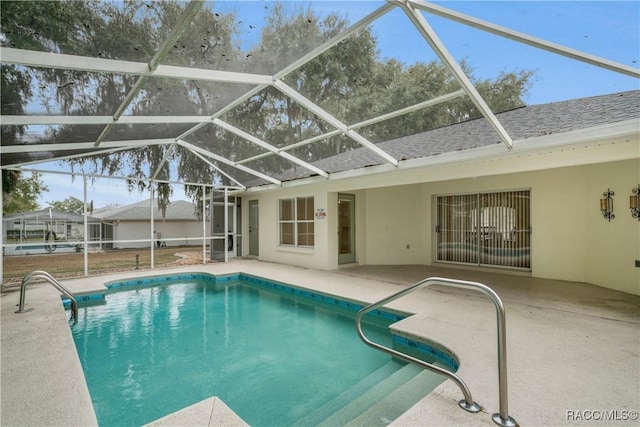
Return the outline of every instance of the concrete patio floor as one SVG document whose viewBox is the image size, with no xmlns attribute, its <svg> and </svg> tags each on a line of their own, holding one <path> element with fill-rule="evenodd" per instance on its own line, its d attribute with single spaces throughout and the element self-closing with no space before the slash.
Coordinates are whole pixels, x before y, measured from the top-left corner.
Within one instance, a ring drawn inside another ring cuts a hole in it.
<svg viewBox="0 0 640 427">
<path fill-rule="evenodd" d="M 243 272 L 364 302 L 373 302 L 427 277 L 438 276 L 481 282 L 493 288 L 503 300 L 507 313 L 509 413 L 520 425 L 637 425 L 640 406 L 640 297 L 581 283 L 536 279 L 524 276 L 444 267 L 407 266 L 346 266 L 337 271 L 320 271 L 249 260 L 235 260 L 231 262 L 142 272 L 130 272 L 61 281 L 75 293 L 100 290 L 105 282 L 119 279 L 191 271 L 219 274 Z M 0 424 L 4 426 L 47 425 L 97 425 L 96 419 L 69 327 L 56 290 L 46 284 L 31 284 L 27 293 L 28 313 L 14 314 L 19 295 L 16 289 L 4 289 L 0 298 L 1 332 Z M 397 327 L 412 335 L 428 337 L 445 345 L 456 353 L 461 363 L 458 374 L 469 386 L 474 398 L 484 409 L 478 414 L 467 413 L 457 406 L 462 394 L 453 383 L 447 380 L 391 424 L 397 426 L 494 425 L 490 415 L 499 411 L 496 342 L 496 316 L 494 306 L 483 294 L 457 289 L 430 287 L 392 303 L 392 307 L 417 314 L 400 322 Z M 187 410 L 179 417 L 170 418 L 171 423 L 186 425 L 219 425 L 236 424 L 232 413 L 193 419 Z M 223 403 L 213 405 L 210 400 L 207 406 L 229 411 Z"/>
</svg>

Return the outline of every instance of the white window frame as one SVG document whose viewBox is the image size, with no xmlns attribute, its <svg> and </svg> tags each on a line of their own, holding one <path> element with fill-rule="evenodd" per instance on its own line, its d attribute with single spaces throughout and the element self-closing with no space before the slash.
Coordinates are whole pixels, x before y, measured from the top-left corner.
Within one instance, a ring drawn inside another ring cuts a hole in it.
<svg viewBox="0 0 640 427">
<path fill-rule="evenodd" d="M 289 247 L 314 248 L 315 244 L 315 225 L 313 228 L 313 240 L 314 244 L 310 245 L 301 245 L 298 240 L 299 232 L 299 224 L 314 224 L 315 220 L 313 216 L 313 208 L 312 211 L 312 217 L 309 219 L 298 219 L 298 201 L 304 199 L 311 199 L 315 209 L 315 197 L 312 195 L 307 195 L 305 196 L 299 196 L 283 198 L 278 199 L 278 240 L 279 246 Z M 293 224 L 293 243 L 283 243 L 283 224 Z M 293 218 L 284 220 L 283 221 L 282 201 L 290 201 L 293 206 Z"/>
</svg>

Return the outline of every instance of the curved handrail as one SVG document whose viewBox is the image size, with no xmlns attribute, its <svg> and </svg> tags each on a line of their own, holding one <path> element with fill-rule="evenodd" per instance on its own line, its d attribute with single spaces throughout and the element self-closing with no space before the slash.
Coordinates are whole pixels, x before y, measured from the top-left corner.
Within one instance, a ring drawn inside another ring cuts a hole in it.
<svg viewBox="0 0 640 427">
<path fill-rule="evenodd" d="M 499 413 L 493 414 L 492 418 L 495 423 L 504 427 L 512 427 L 517 425 L 516 421 L 508 415 L 507 363 L 506 358 L 506 317 L 503 303 L 497 294 L 489 287 L 482 283 L 437 277 L 429 277 L 401 291 L 365 307 L 358 312 L 356 318 L 356 326 L 358 334 L 363 341 L 368 345 L 409 362 L 417 364 L 428 370 L 442 375 L 453 381 L 462 391 L 465 398 L 458 403 L 462 408 L 470 412 L 476 412 L 480 411 L 480 406 L 474 402 L 467 386 L 458 376 L 451 372 L 403 353 L 369 340 L 363 333 L 361 323 L 362 318 L 365 314 L 390 302 L 400 298 L 421 288 L 433 285 L 440 285 L 475 290 L 483 293 L 490 297 L 496 308 L 497 316 L 498 358 L 499 392 Z"/>
<path fill-rule="evenodd" d="M 77 302 L 75 297 L 72 293 L 50 274 L 45 271 L 36 270 L 26 275 L 22 280 L 20 295 L 19 307 L 16 313 L 23 313 L 27 311 L 24 309 L 26 293 L 26 287 L 32 280 L 37 278 L 44 279 L 47 281 L 62 293 L 71 300 L 71 319 L 74 323 L 77 321 L 78 311 Z"/>
</svg>

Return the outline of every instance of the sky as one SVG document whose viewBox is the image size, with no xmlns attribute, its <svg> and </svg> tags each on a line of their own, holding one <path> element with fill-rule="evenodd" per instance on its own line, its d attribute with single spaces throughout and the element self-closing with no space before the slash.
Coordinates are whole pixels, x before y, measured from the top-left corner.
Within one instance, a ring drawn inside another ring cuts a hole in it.
<svg viewBox="0 0 640 427">
<path fill-rule="evenodd" d="M 640 1 L 439 1 L 439 5 L 537 37 L 629 66 L 638 67 L 640 60 Z M 640 88 L 639 80 L 568 59 L 486 33 L 424 12 L 425 17 L 457 61 L 464 60 L 471 65 L 477 78 L 492 78 L 502 72 L 534 70 L 533 85 L 523 101 L 528 104 L 539 104 Z M 377 37 L 380 59 L 393 58 L 408 66 L 418 61 L 427 62 L 437 58 L 401 10 L 394 10 L 381 18 L 372 26 L 373 34 Z M 247 49 L 259 38 L 264 19 L 273 3 L 266 1 L 252 1 L 228 2 L 215 2 L 215 7 L 224 12 L 231 11 L 236 14 L 241 30 L 242 46 Z M 96 208 L 109 204 L 127 204 L 148 198 L 150 194 L 129 194 L 124 181 L 100 180 L 89 187 L 88 200 L 93 200 Z M 380 1 L 313 1 L 313 7 L 321 16 L 337 11 L 354 23 L 384 3 Z M 69 176 L 47 174 L 45 181 L 50 190 L 40 199 L 43 207 L 52 201 L 63 200 L 70 195 L 82 199 L 82 179 L 77 178 L 73 182 Z M 175 185 L 173 200 L 187 199 L 180 185 Z M 285 1 L 285 7 L 294 9 L 305 3 Z"/>
<path fill-rule="evenodd" d="M 640 1 L 475 1 L 438 1 L 433 3 L 483 20 L 629 66 L 637 67 L 640 62 Z M 473 66 L 477 78 L 491 78 L 503 71 L 535 70 L 534 85 L 525 100 L 526 104 L 537 104 L 640 88 L 640 82 L 632 77 L 623 76 L 512 41 L 427 13 L 422 13 L 457 61 L 464 60 Z M 393 58 L 407 65 L 420 61 L 427 62 L 437 58 L 401 9 L 397 8 L 377 20 L 371 27 L 378 41 L 379 57 L 383 59 Z M 269 2 L 217 2 L 237 14 L 243 26 L 244 46 L 249 46 L 258 39 L 260 22 L 268 12 Z M 321 15 L 337 11 L 354 23 L 382 5 L 384 1 L 313 1 L 313 8 Z M 299 7 L 301 2 L 288 1 L 284 4 L 293 10 Z M 256 4 L 266 5 L 259 8 Z"/>
<path fill-rule="evenodd" d="M 87 202 L 93 201 L 94 210 L 109 205 L 117 205 L 122 206 L 150 199 L 150 194 L 148 190 L 141 192 L 135 191 L 129 192 L 126 181 L 122 179 L 98 178 L 92 180 L 87 178 Z M 40 203 L 41 207 L 48 207 L 50 202 L 58 201 L 62 201 L 71 196 L 80 200 L 84 200 L 84 184 L 82 176 L 77 176 L 73 179 L 68 175 L 48 173 L 43 175 L 43 181 L 50 191 L 44 193 L 40 199 Z M 173 191 L 171 201 L 186 200 L 191 200 L 186 196 L 182 185 L 174 184 L 172 186 Z"/>
</svg>

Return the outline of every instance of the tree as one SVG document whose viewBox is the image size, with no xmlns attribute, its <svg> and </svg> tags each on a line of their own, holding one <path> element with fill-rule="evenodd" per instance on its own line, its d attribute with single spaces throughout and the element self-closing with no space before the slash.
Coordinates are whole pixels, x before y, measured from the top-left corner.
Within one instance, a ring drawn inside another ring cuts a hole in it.
<svg viewBox="0 0 640 427">
<path fill-rule="evenodd" d="M 49 207 L 59 211 L 80 214 L 84 214 L 84 203 L 80 200 L 72 196 L 70 196 L 62 201 L 57 201 L 49 202 Z"/>
<path fill-rule="evenodd" d="M 364 28 L 313 60 L 284 77 L 285 83 L 342 121 L 347 123 L 353 102 L 354 90 L 358 85 L 372 86 L 373 69 L 376 63 L 376 40 L 369 28 Z M 348 21 L 334 12 L 322 18 L 309 7 L 299 9 L 287 17 L 284 5 L 274 7 L 263 31 L 261 41 L 253 55 L 267 63 L 271 61 L 275 63 L 267 72 L 274 73 L 309 51 L 336 36 L 348 26 Z M 243 109 L 236 113 L 242 117 L 238 121 L 258 135 L 280 147 L 289 145 L 333 130 L 332 126 L 277 90 L 268 88 L 251 101 L 261 103 L 260 114 L 251 114 Z M 306 161 L 311 161 L 359 146 L 353 140 L 339 136 L 303 148 L 293 153 Z M 264 161 L 259 166 L 273 172 L 292 167 L 291 163 L 283 161 L 270 165 Z M 246 122 L 253 119 L 253 123 Z"/>
<path fill-rule="evenodd" d="M 3 43 L 15 47 L 142 62 L 149 61 L 172 30 L 186 6 L 183 2 L 1 2 Z M 395 60 L 383 60 L 378 57 L 377 40 L 370 27 L 366 27 L 284 77 L 285 83 L 348 125 L 457 90 L 459 85 L 445 66 L 438 62 L 405 65 Z M 238 21 L 233 13 L 215 13 L 210 7 L 203 7 L 163 60 L 163 64 L 210 69 L 273 74 L 347 28 L 350 21 L 336 13 L 321 15 L 310 7 L 276 3 L 269 12 L 259 41 L 247 51 L 242 51 Z M 88 73 L 65 70 L 2 66 L 3 114 L 24 114 L 36 90 L 46 110 L 72 114 L 113 115 L 137 81 L 137 77 L 107 73 Z M 171 195 L 170 186 L 160 183 L 151 184 L 137 179 L 155 176 L 157 180 L 170 179 L 170 165 L 177 165 L 178 179 L 195 182 L 230 184 L 225 172 L 242 182 L 253 180 L 254 176 L 215 162 L 216 170 L 182 147 L 159 145 L 69 160 L 72 168 L 111 175 L 126 169 L 130 178 L 129 191 L 142 191 L 155 184 L 160 207 L 165 207 Z M 279 149 L 334 130 L 332 126 L 275 88 L 268 86 L 225 114 L 222 119 Z M 140 115 L 212 115 L 253 87 L 248 85 L 149 77 L 126 113 Z M 469 99 L 458 99 L 359 129 L 360 133 L 374 143 L 477 117 L 480 113 Z M 267 174 L 278 174 L 292 168 L 295 164 L 213 124 L 207 124 L 184 139 L 234 161 L 254 158 L 245 165 Z M 462 67 L 495 112 L 520 107 L 533 75 L 527 71 L 504 73 L 494 80 L 475 80 L 471 69 L 463 62 Z M 119 125 L 112 126 L 107 136 L 110 140 L 177 137 L 193 126 L 189 124 Z M 358 143 L 341 134 L 287 151 L 308 163 L 359 147 Z M 48 129 L 44 137 L 48 142 L 95 141 L 105 126 L 66 125 Z M 3 126 L 3 142 L 17 139 L 25 129 Z M 197 201 L 202 195 L 200 188 L 187 186 L 186 192 Z"/>
<path fill-rule="evenodd" d="M 6 1 L 0 3 L 0 42 L 5 46 L 43 51 L 53 45 L 69 46 L 77 43 L 82 34 L 83 22 L 91 22 L 92 2 L 30 2 Z M 64 71 L 44 70 L 3 64 L 0 71 L 1 102 L 1 114 L 6 115 L 25 115 L 27 104 L 33 99 L 34 91 L 40 94 L 47 93 L 51 87 L 64 88 L 64 84 L 54 85 L 64 79 Z M 4 212 L 18 212 L 38 209 L 37 199 L 43 191 L 47 191 L 47 187 L 39 180 L 39 175 L 23 178 L 19 172 L 2 169 L 3 188 Z M 7 145 L 18 143 L 25 132 L 25 126 L 0 126 L 0 140 Z M 37 86 L 33 83 L 50 82 L 50 84 Z M 33 193 L 29 194 L 28 188 L 33 189 Z"/>
<path fill-rule="evenodd" d="M 16 213 L 26 212 L 36 210 L 40 208 L 38 200 L 42 193 L 48 191 L 48 188 L 41 179 L 40 173 L 31 173 L 29 177 L 24 177 L 20 176 L 16 181 L 10 193 L 3 193 L 3 214 L 6 215 Z"/>
<path fill-rule="evenodd" d="M 353 97 L 353 102 L 357 104 L 353 110 L 355 115 L 368 110 L 370 116 L 376 116 L 458 90 L 460 86 L 444 64 L 434 61 L 427 63 L 417 63 L 407 67 L 393 60 L 375 66 L 375 79 L 379 81 L 388 80 L 380 86 L 385 89 L 374 90 L 370 87 L 360 88 L 361 93 Z M 375 124 L 361 129 L 361 133 L 375 142 L 380 142 L 480 117 L 481 113 L 475 106 L 469 97 L 465 96 L 386 121 Z M 502 73 L 493 80 L 479 80 L 474 77 L 473 70 L 462 60 L 461 67 L 494 113 L 497 113 L 524 106 L 522 98 L 530 88 L 533 72 L 525 71 Z M 357 116 L 352 118 L 355 123 L 367 117 Z"/>
<path fill-rule="evenodd" d="M 395 60 L 382 60 L 378 58 L 377 41 L 370 28 L 363 28 L 355 34 L 284 77 L 284 82 L 344 123 L 352 124 L 458 90 L 460 86 L 446 66 L 440 62 L 418 63 L 407 66 Z M 261 72 L 272 74 L 342 31 L 348 24 L 347 20 L 334 13 L 321 17 L 309 7 L 302 7 L 288 14 L 283 5 L 276 5 L 268 17 L 259 45 L 250 54 L 262 67 Z M 228 114 L 225 119 L 244 130 L 280 148 L 332 131 L 333 127 L 273 87 L 268 87 Z M 478 117 L 480 113 L 470 99 L 466 97 L 457 99 L 359 129 L 362 135 L 374 142 L 381 142 Z M 502 74 L 492 81 L 475 79 L 471 68 L 463 62 L 462 67 L 495 113 L 522 106 L 522 98 L 529 88 L 532 73 L 524 71 Z M 308 163 L 360 147 L 358 143 L 341 134 L 288 151 Z M 246 158 L 265 152 L 250 143 L 232 137 L 224 140 L 224 147 L 207 145 L 230 158 Z M 270 153 L 247 165 L 263 172 L 277 174 L 296 165 Z M 197 141 L 206 146 L 208 138 Z"/>
</svg>

